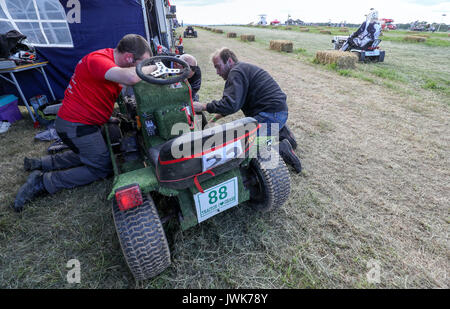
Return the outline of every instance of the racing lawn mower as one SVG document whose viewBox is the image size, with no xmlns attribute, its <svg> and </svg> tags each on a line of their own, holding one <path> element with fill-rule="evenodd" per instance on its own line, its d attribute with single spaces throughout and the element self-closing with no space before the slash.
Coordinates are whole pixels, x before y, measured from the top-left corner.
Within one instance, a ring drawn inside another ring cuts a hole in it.
<svg viewBox="0 0 450 309">
<path fill-rule="evenodd" d="M 244 204 L 264 212 L 279 208 L 288 200 L 290 192 L 290 176 L 286 166 L 268 137 L 258 136 L 257 132 L 260 126 L 254 118 L 249 117 L 209 128 L 199 127 L 193 109 L 191 89 L 186 79 L 189 72 L 189 65 L 179 58 L 168 56 L 158 56 L 142 61 L 135 70 L 142 80 L 132 88 L 135 94 L 119 97 L 119 123 L 109 123 L 104 126 L 107 143 L 110 151 L 114 172 L 113 188 L 108 198 L 112 204 L 112 211 L 117 233 L 126 262 L 136 280 L 142 280 L 156 276 L 171 264 L 170 252 L 164 228 L 168 222 L 178 222 L 182 230 L 188 229 L 228 209 Z M 142 67 L 154 64 L 158 69 L 149 75 L 143 74 Z M 182 69 L 170 69 L 173 63 L 181 64 Z"/>
<path fill-rule="evenodd" d="M 381 33 L 381 26 L 378 20 L 378 12 L 373 8 L 371 8 L 369 13 L 366 15 L 366 19 L 356 31 L 348 37 L 342 36 L 335 36 L 332 41 L 336 50 L 346 51 L 350 51 L 358 54 L 359 61 L 364 62 L 384 62 L 385 51 L 379 50 L 380 39 L 378 39 Z"/>
<path fill-rule="evenodd" d="M 197 38 L 197 30 L 196 32 L 192 26 L 187 26 L 186 30 L 184 32 L 183 37 L 186 38 Z"/>
<path fill-rule="evenodd" d="M 334 45 L 334 49 L 337 50 L 350 51 L 358 54 L 359 61 L 364 62 L 384 62 L 385 55 L 385 51 L 379 49 L 379 44 L 382 42 L 379 38 L 360 48 L 357 44 L 356 45 L 350 37 L 342 36 L 334 36 L 332 42 Z M 340 49 L 343 47 L 344 45 L 344 49 Z"/>
</svg>

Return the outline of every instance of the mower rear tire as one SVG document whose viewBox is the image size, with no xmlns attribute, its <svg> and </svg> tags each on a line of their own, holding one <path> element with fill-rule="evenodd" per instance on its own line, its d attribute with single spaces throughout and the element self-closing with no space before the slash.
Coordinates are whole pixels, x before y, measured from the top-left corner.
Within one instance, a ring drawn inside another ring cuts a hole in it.
<svg viewBox="0 0 450 309">
<path fill-rule="evenodd" d="M 256 183 L 250 191 L 250 199 L 249 204 L 257 210 L 263 212 L 268 212 L 283 206 L 289 197 L 291 188 L 288 168 L 277 151 L 273 147 L 270 151 L 260 152 L 257 158 L 251 159 L 249 167 L 250 177 L 256 177 Z"/>
<path fill-rule="evenodd" d="M 149 195 L 141 206 L 125 211 L 119 210 L 117 203 L 114 199 L 112 210 L 117 233 L 125 259 L 132 273 L 136 280 L 145 280 L 156 276 L 166 269 L 171 263 L 169 246 L 166 238 L 165 233 L 154 202 Z"/>
</svg>

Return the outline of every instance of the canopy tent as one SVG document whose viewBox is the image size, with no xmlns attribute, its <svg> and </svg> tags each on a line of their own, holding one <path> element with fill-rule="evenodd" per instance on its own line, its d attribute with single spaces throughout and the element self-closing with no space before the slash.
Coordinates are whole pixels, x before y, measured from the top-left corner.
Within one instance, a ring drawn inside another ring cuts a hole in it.
<svg viewBox="0 0 450 309">
<path fill-rule="evenodd" d="M 123 36 L 130 33 L 140 34 L 150 42 L 154 51 L 159 43 L 170 50 L 172 40 L 165 14 L 167 0 L 22 0 L 0 0 L 0 34 L 15 29 L 26 35 L 36 48 L 39 61 L 49 61 L 49 65 L 45 69 L 56 98 L 63 98 L 65 90 L 79 60 L 92 51 L 104 48 L 114 48 Z M 42 79 L 39 72 L 33 70 L 16 75 L 26 98 L 41 94 L 51 98 L 49 91 L 44 82 L 35 82 Z M 19 97 L 15 87 L 0 78 L 0 94 L 14 94 Z M 61 16 L 64 12 L 67 17 Z"/>
</svg>

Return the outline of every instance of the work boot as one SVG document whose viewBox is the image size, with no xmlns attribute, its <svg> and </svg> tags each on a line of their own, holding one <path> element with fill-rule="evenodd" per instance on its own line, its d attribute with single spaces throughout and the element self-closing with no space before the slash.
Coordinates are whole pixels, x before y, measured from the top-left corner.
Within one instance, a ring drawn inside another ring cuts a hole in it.
<svg viewBox="0 0 450 309">
<path fill-rule="evenodd" d="M 288 139 L 285 139 L 279 143 L 279 152 L 285 163 L 292 166 L 297 173 L 301 173 L 302 169 L 301 163 L 300 160 L 294 152 L 292 147 Z"/>
<path fill-rule="evenodd" d="M 47 192 L 44 186 L 43 179 L 43 173 L 39 171 L 35 171 L 31 173 L 26 182 L 19 190 L 14 203 L 13 208 L 16 212 L 20 212 L 23 210 L 23 206 L 29 201 L 42 194 Z"/>
<path fill-rule="evenodd" d="M 280 142 L 286 139 L 290 142 L 291 145 L 294 150 L 297 148 L 297 142 L 292 131 L 288 128 L 287 123 L 279 132 L 279 138 Z"/>
<path fill-rule="evenodd" d="M 41 170 L 42 168 L 42 163 L 41 159 L 29 158 L 25 157 L 24 160 L 24 169 L 27 171 Z"/>
</svg>

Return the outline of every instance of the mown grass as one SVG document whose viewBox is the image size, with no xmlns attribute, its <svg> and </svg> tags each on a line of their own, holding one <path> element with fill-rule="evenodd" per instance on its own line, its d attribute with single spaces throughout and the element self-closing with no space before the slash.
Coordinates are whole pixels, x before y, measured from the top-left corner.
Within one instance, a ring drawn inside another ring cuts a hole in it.
<svg viewBox="0 0 450 309">
<path fill-rule="evenodd" d="M 0 288 L 202 288 L 350 288 L 400 287 L 410 286 L 424 288 L 446 286 L 425 262 L 440 265 L 446 256 L 446 245 L 441 245 L 442 231 L 448 223 L 448 215 L 439 208 L 446 195 L 439 191 L 444 180 L 435 179 L 444 172 L 447 150 L 439 119 L 421 128 L 428 118 L 395 118 L 404 114 L 390 108 L 400 105 L 395 99 L 387 105 L 375 106 L 386 94 L 380 92 L 367 104 L 377 110 L 364 109 L 366 102 L 353 103 L 354 98 L 365 94 L 365 83 L 356 83 L 356 88 L 337 89 L 335 93 L 327 93 L 330 73 L 316 86 L 308 82 L 323 74 L 322 67 L 307 64 L 312 71 L 302 83 L 304 92 L 290 99 L 290 120 L 301 143 L 298 151 L 306 164 L 302 176 L 292 174 L 292 193 L 289 201 L 283 208 L 269 214 L 261 214 L 246 206 L 231 209 L 183 233 L 177 226 L 166 226 L 172 258 L 172 265 L 158 277 L 141 282 L 135 282 L 124 260 L 116 234 L 111 213 L 111 204 L 105 199 L 111 189 L 111 179 L 37 199 L 19 215 L 8 209 L 28 175 L 23 169 L 23 156 L 38 157 L 45 154 L 49 143 L 33 141 L 36 132 L 26 110 L 21 109 L 25 119 L 15 123 L 7 133 L 0 135 Z M 203 40 L 185 40 L 186 50 L 195 54 L 202 69 L 203 79 L 200 97 L 202 102 L 220 98 L 224 83 L 215 73 L 209 57 L 214 48 L 219 48 L 227 42 L 209 37 Z M 326 68 L 338 74 L 377 84 L 382 82 L 408 85 L 414 81 L 409 73 L 410 67 L 389 63 L 361 65 L 359 70 L 337 70 L 332 66 Z M 313 34 L 297 46 L 297 52 L 289 55 L 307 63 L 314 52 L 313 46 L 330 45 L 326 35 Z M 266 58 L 275 55 L 278 61 L 284 56 L 267 52 L 266 36 L 260 35 L 260 42 L 235 44 L 236 50 L 251 60 L 258 53 L 267 53 Z M 366 281 L 367 267 L 366 262 L 372 258 L 384 262 L 382 284 L 375 285 Z M 435 74 L 421 74 L 420 68 L 415 71 L 424 87 L 434 88 L 446 83 L 445 68 Z M 81 262 L 81 284 L 67 284 L 67 261 L 75 258 Z M 409 108 L 420 116 L 429 112 L 429 107 L 416 100 Z M 288 91 L 298 91 L 299 80 L 295 78 L 291 84 L 284 81 L 281 86 Z M 395 160 L 386 162 L 385 155 L 397 153 Z M 286 69 L 279 77 L 290 77 L 294 73 Z M 418 247 L 422 252 L 408 260 L 405 256 L 416 252 Z M 420 56 L 413 61 L 417 66 L 425 62 Z M 250 46 L 258 46 L 252 54 L 244 49 Z M 434 63 L 424 63 L 428 70 L 434 69 Z M 408 151 L 415 151 L 420 157 L 408 156 Z M 383 142 L 406 134 L 407 138 Z M 359 118 L 365 115 L 363 125 L 358 126 Z M 435 133 L 440 137 L 426 135 L 427 130 Z M 403 248 L 397 244 L 407 242 L 411 245 Z M 366 135 L 358 131 L 374 129 Z M 438 66 L 448 60 L 437 60 Z M 416 261 L 417 255 L 427 261 Z M 357 144 L 365 141 L 371 141 L 363 146 Z M 388 188 L 381 186 L 388 180 Z M 377 74 L 369 73 L 375 67 Z M 440 162 L 429 161 L 437 157 Z M 303 72 L 295 72 L 301 78 Z M 445 220 L 441 226 L 440 216 Z"/>
</svg>

